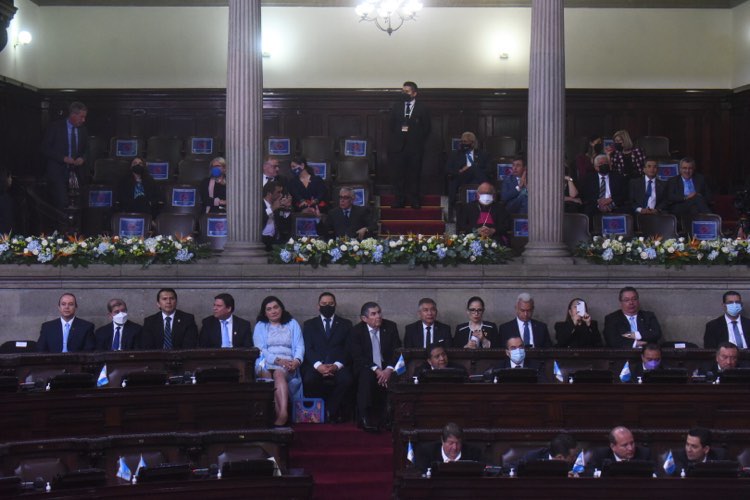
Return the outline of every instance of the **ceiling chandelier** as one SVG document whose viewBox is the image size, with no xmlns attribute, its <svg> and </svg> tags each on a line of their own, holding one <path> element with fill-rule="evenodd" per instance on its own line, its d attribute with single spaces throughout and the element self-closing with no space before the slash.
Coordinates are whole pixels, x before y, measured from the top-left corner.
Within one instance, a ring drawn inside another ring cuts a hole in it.
<svg viewBox="0 0 750 500">
<path fill-rule="evenodd" d="M 414 0 L 364 0 L 356 8 L 356 13 L 360 17 L 360 21 L 372 21 L 381 30 L 387 32 L 389 36 L 400 28 L 405 21 L 414 20 L 417 12 L 421 10 L 423 6 L 421 2 Z"/>
</svg>

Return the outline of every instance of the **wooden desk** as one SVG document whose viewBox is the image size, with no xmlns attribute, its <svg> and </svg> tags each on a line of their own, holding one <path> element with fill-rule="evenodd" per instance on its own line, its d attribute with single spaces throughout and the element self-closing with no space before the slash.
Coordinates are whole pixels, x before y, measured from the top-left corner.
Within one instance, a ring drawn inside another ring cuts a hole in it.
<svg viewBox="0 0 750 500">
<path fill-rule="evenodd" d="M 194 480 L 179 482 L 165 482 L 95 488 L 87 488 L 53 491 L 49 493 L 39 492 L 31 492 L 19 495 L 18 498 L 39 499 L 127 499 L 140 498 L 172 500 L 178 497 L 180 500 L 239 499 L 257 498 L 267 500 L 300 500 L 312 498 L 313 484 L 312 476 L 307 475 L 287 476 L 269 478 L 246 478 Z"/>
<path fill-rule="evenodd" d="M 526 358 L 543 362 L 548 380 L 554 380 L 553 362 L 557 361 L 566 380 L 568 375 L 578 370 L 591 369 L 610 370 L 617 378 L 626 360 L 632 365 L 640 362 L 640 351 L 636 349 L 570 349 L 557 348 L 553 349 L 526 349 Z M 500 360 L 507 358 L 504 349 L 460 349 L 452 348 L 447 350 L 449 360 L 465 367 L 470 374 L 481 374 L 486 370 L 499 364 Z M 715 351 L 702 349 L 662 349 L 662 363 L 671 368 L 686 368 L 689 373 L 715 360 Z M 411 378 L 418 367 L 426 361 L 424 349 L 401 349 L 408 367 L 406 377 Z M 745 360 L 750 359 L 750 353 L 740 350 L 740 359 Z"/>
<path fill-rule="evenodd" d="M 254 378 L 254 366 L 259 354 L 258 348 L 234 348 L 232 349 L 195 349 L 166 351 L 162 350 L 76 353 L 57 354 L 41 353 L 0 355 L 0 375 L 16 376 L 20 382 L 32 382 L 36 380 L 43 380 L 60 373 L 90 373 L 98 375 L 103 365 L 107 365 L 111 386 L 119 385 L 123 376 L 129 372 L 149 370 L 166 372 L 170 375 L 182 375 L 186 372 L 193 372 L 198 368 L 225 367 L 237 368 L 240 373 L 240 382 L 252 382 Z"/>
<path fill-rule="evenodd" d="M 720 498 L 724 500 L 737 500 L 750 498 L 750 479 L 662 478 L 658 479 L 640 478 L 482 478 L 428 479 L 401 476 L 396 478 L 394 488 L 398 499 L 492 499 L 500 498 L 525 499 L 613 499 L 632 500 L 638 498 L 689 500 L 704 500 Z"/>
<path fill-rule="evenodd" d="M 6 393 L 0 395 L 0 442 L 28 439 L 108 435 L 132 433 L 179 432 L 270 427 L 273 411 L 273 383 L 259 383 L 172 385 L 147 387 L 109 388 L 85 390 Z"/>
<path fill-rule="evenodd" d="M 394 412 L 394 453 L 400 453 L 399 431 L 420 428 L 441 428 L 448 422 L 454 422 L 463 427 L 482 428 L 610 428 L 618 425 L 656 429 L 677 428 L 682 429 L 698 426 L 720 429 L 745 429 L 750 419 L 750 387 L 741 385 L 689 384 L 685 385 L 637 384 L 427 384 L 397 383 L 389 389 Z"/>
</svg>

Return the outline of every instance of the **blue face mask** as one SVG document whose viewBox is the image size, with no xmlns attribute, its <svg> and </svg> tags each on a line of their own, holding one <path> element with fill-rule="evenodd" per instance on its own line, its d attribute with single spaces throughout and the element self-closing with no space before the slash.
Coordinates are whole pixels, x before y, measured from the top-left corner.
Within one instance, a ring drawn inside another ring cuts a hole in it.
<svg viewBox="0 0 750 500">
<path fill-rule="evenodd" d="M 726 309 L 728 314 L 731 316 L 735 317 L 739 315 L 742 311 L 742 304 L 738 303 L 728 303 L 730 304 L 726 304 Z"/>
<path fill-rule="evenodd" d="M 299 176 L 303 169 L 304 168 L 301 167 L 297 168 L 293 168 L 291 169 L 292 173 L 296 176 Z"/>
<path fill-rule="evenodd" d="M 658 368 L 660 364 L 660 360 L 649 360 L 644 363 L 644 366 L 646 370 L 654 370 Z"/>
<path fill-rule="evenodd" d="M 525 358 L 525 352 L 524 348 L 517 348 L 519 349 L 512 350 L 510 353 L 510 358 L 513 363 L 518 364 L 522 364 Z"/>
<path fill-rule="evenodd" d="M 218 166 L 214 166 L 216 167 L 212 167 L 211 172 L 211 176 L 214 177 L 220 177 L 222 174 L 222 168 Z"/>
</svg>

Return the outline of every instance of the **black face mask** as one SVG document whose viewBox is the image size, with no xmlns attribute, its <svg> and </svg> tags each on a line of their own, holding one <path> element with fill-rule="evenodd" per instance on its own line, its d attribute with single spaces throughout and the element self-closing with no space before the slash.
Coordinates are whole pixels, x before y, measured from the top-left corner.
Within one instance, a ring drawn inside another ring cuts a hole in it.
<svg viewBox="0 0 750 500">
<path fill-rule="evenodd" d="M 335 306 L 333 305 L 327 305 L 323 306 L 320 306 L 319 309 L 321 315 L 327 318 L 331 318 L 334 315 L 335 311 Z"/>
<path fill-rule="evenodd" d="M 409 102 L 413 99 L 411 95 L 404 93 L 402 93 L 402 98 L 404 102 Z"/>
<path fill-rule="evenodd" d="M 143 175 L 145 171 L 145 167 L 141 164 L 137 164 L 131 167 L 131 169 L 134 174 L 141 176 Z"/>
<path fill-rule="evenodd" d="M 615 143 L 614 146 L 616 151 L 621 152 L 623 151 L 623 144 L 621 143 Z"/>
<path fill-rule="evenodd" d="M 603 175 L 608 175 L 610 172 L 610 165 L 608 164 L 603 164 L 599 166 L 599 173 Z"/>
<path fill-rule="evenodd" d="M 603 150 L 603 144 L 599 143 L 597 144 L 595 144 L 593 150 L 596 155 L 602 154 Z"/>
<path fill-rule="evenodd" d="M 461 143 L 460 148 L 461 151 L 463 152 L 467 152 L 472 150 L 472 146 L 471 144 L 467 144 Z"/>
</svg>

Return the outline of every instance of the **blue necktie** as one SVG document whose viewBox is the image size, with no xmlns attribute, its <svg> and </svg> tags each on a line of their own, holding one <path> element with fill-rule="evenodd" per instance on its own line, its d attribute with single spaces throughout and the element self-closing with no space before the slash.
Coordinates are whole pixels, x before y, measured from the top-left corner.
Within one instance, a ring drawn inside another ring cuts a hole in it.
<svg viewBox="0 0 750 500">
<path fill-rule="evenodd" d="M 631 316 L 629 318 L 630 325 L 633 333 L 638 331 L 637 321 L 635 316 Z"/>
<path fill-rule="evenodd" d="M 652 186 L 653 180 L 649 179 L 647 186 L 647 189 L 645 194 L 645 198 L 643 204 L 643 208 L 648 208 L 648 203 L 650 198 L 652 194 Z"/>
<path fill-rule="evenodd" d="M 473 167 L 473 159 L 471 153 L 467 152 L 466 155 L 466 157 L 467 165 L 471 167 L 472 165 Z"/>
<path fill-rule="evenodd" d="M 525 346 L 529 346 L 531 344 L 530 335 L 529 323 L 524 321 L 523 340 Z"/>
<path fill-rule="evenodd" d="M 112 350 L 116 351 L 120 350 L 120 346 L 121 336 L 120 337 L 121 326 L 117 325 L 119 326 L 116 326 L 115 333 L 112 345 Z"/>
<path fill-rule="evenodd" d="M 172 318 L 168 316 L 165 318 L 164 335 L 164 340 L 163 349 L 167 350 L 171 350 L 173 348 L 172 335 L 172 329 L 171 324 Z"/>
<path fill-rule="evenodd" d="M 331 320 L 330 318 L 326 318 L 325 321 L 325 333 L 327 338 L 330 338 L 331 330 L 331 326 L 330 324 Z"/>
<path fill-rule="evenodd" d="M 684 180 L 684 196 L 688 196 L 694 192 L 695 192 L 695 190 L 692 178 Z"/>
<path fill-rule="evenodd" d="M 732 321 L 733 333 L 735 338 L 735 342 L 734 342 L 737 347 L 741 349 L 745 349 L 746 348 L 743 337 L 739 330 L 737 323 L 737 321 Z"/>
<path fill-rule="evenodd" d="M 67 344 L 68 346 L 68 340 L 71 327 L 70 323 L 65 323 L 63 331 L 63 339 L 62 352 L 65 353 L 69 352 L 68 349 Z"/>
<path fill-rule="evenodd" d="M 224 348 L 228 348 L 232 347 L 229 334 L 228 327 L 228 320 L 223 320 L 221 321 L 222 325 L 222 343 L 221 347 Z"/>
</svg>

